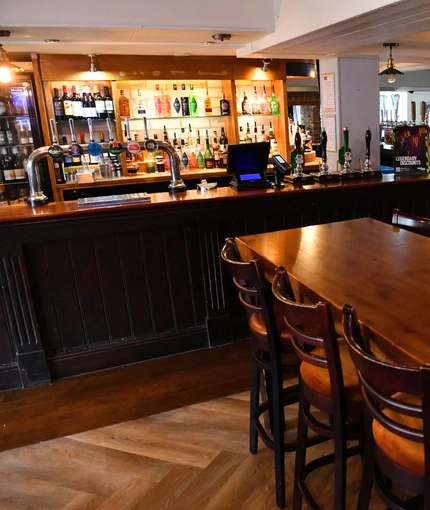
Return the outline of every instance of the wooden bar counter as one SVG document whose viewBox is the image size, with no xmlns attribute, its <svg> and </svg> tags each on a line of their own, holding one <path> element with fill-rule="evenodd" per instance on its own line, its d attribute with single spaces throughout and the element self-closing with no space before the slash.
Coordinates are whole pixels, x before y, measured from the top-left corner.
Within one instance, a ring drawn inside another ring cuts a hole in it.
<svg viewBox="0 0 430 510">
<path fill-rule="evenodd" d="M 246 322 L 229 278 L 222 271 L 219 254 L 225 238 L 369 216 L 390 223 L 393 208 L 426 216 L 430 215 L 429 193 L 430 179 L 423 177 L 403 177 L 385 176 L 381 179 L 327 185 L 317 184 L 295 188 L 289 185 L 281 190 L 237 191 L 229 186 L 201 192 L 190 186 L 186 192 L 173 194 L 167 192 L 151 194 L 151 203 L 80 209 L 75 201 L 53 203 L 37 208 L 19 206 L 0 209 L 1 290 L 0 325 L 0 390 L 48 384 L 58 379 L 127 364 L 230 343 L 247 335 Z"/>
</svg>

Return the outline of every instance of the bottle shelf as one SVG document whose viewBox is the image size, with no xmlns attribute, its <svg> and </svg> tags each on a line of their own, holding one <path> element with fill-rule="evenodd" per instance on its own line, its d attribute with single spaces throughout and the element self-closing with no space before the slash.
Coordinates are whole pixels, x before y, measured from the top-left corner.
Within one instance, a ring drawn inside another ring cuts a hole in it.
<svg viewBox="0 0 430 510">
<path fill-rule="evenodd" d="M 199 115 L 193 116 L 189 115 L 185 116 L 179 115 L 175 116 L 161 116 L 153 117 L 155 116 L 148 117 L 150 116 L 145 116 L 148 121 L 161 120 L 171 120 L 196 119 L 227 118 L 231 115 Z M 140 117 L 130 117 L 129 120 L 132 121 L 138 121 L 142 120 L 144 116 Z M 121 117 L 121 121 L 125 121 L 125 117 Z"/>
<path fill-rule="evenodd" d="M 69 119 L 57 119 L 56 122 L 59 125 L 67 125 L 68 127 L 68 123 Z M 76 123 L 87 123 L 87 118 L 78 119 L 72 118 L 72 120 Z M 91 117 L 92 122 L 106 122 L 107 119 L 105 117 L 104 119 Z M 115 119 L 109 119 L 113 122 L 115 122 Z"/>
<path fill-rule="evenodd" d="M 267 114 L 249 114 L 237 113 L 238 117 L 244 117 L 248 118 L 253 117 L 276 117 L 276 116 L 280 117 L 281 115 L 280 113 L 276 114 L 271 114 L 273 113 Z"/>
</svg>

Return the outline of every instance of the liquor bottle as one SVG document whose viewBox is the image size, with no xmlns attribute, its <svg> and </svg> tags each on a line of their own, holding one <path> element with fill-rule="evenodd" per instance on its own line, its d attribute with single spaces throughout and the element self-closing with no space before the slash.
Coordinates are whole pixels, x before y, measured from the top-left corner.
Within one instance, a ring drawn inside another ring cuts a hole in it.
<svg viewBox="0 0 430 510">
<path fill-rule="evenodd" d="M 165 124 L 163 127 L 163 138 L 164 142 L 169 143 L 168 134 Z"/>
<path fill-rule="evenodd" d="M 154 106 L 155 110 L 155 114 L 158 118 L 159 117 L 163 116 L 163 103 L 158 84 L 155 84 Z"/>
<path fill-rule="evenodd" d="M 88 115 L 92 118 L 97 118 L 97 116 L 96 103 L 93 95 L 90 90 L 88 93 L 88 100 L 90 111 L 89 110 L 90 115 Z"/>
<path fill-rule="evenodd" d="M 28 138 L 28 136 L 24 126 L 23 122 L 19 122 L 19 130 L 20 128 L 19 137 L 19 142 L 21 145 L 25 145 L 29 143 Z"/>
<path fill-rule="evenodd" d="M 258 130 L 257 123 L 255 120 L 254 125 L 254 141 L 257 141 L 258 135 Z"/>
<path fill-rule="evenodd" d="M 239 143 L 244 143 L 245 141 L 245 136 L 243 131 L 243 127 L 241 125 L 239 128 Z"/>
<path fill-rule="evenodd" d="M 8 183 L 9 183 L 15 180 L 15 173 L 13 157 L 10 155 L 6 148 L 4 148 L 3 150 L 2 148 L 3 154 L 3 167 L 4 181 Z"/>
<path fill-rule="evenodd" d="M 104 97 L 106 113 L 107 114 L 107 118 L 114 119 L 115 117 L 113 100 L 109 92 L 109 88 L 106 86 L 104 86 Z"/>
<path fill-rule="evenodd" d="M 225 98 L 225 94 L 223 92 L 222 97 L 222 98 L 220 101 L 220 112 L 222 116 L 226 116 L 230 115 L 230 106 L 229 101 Z"/>
<path fill-rule="evenodd" d="M 187 148 L 185 144 L 185 140 L 183 139 L 181 139 L 181 162 L 183 166 L 184 169 L 187 170 L 189 166 L 189 160 Z"/>
<path fill-rule="evenodd" d="M 163 108 L 164 116 L 171 116 L 172 114 L 171 99 L 168 93 L 167 89 L 167 85 L 166 84 L 166 89 L 163 94 L 162 98 L 163 104 Z"/>
<path fill-rule="evenodd" d="M 156 171 L 156 161 L 153 152 L 146 151 L 146 158 L 145 158 L 147 165 L 147 173 L 155 173 Z"/>
<path fill-rule="evenodd" d="M 172 103 L 172 107 L 173 105 L 172 111 L 173 115 L 177 116 L 180 115 L 181 111 L 181 103 L 178 97 L 177 92 L 177 84 L 173 84 L 173 95 L 174 97 Z"/>
<path fill-rule="evenodd" d="M 189 99 L 185 91 L 186 89 L 184 84 L 181 85 L 182 89 L 181 103 L 182 111 L 182 115 L 185 116 L 190 116 Z"/>
<path fill-rule="evenodd" d="M 259 99 L 257 93 L 257 88 L 258 87 L 254 86 L 254 92 L 253 99 L 251 107 L 252 107 L 252 113 L 253 115 L 257 114 L 261 114 L 261 107 Z"/>
<path fill-rule="evenodd" d="M 13 160 L 13 165 L 15 176 L 15 180 L 20 181 L 24 180 L 26 177 L 26 173 L 25 169 L 23 165 L 23 160 L 19 152 L 18 147 L 14 147 L 12 148 Z"/>
<path fill-rule="evenodd" d="M 119 104 L 119 106 L 120 116 L 124 118 L 128 117 L 129 119 L 130 115 L 130 111 L 129 100 L 124 94 L 124 90 L 120 90 L 120 96 L 118 100 Z"/>
<path fill-rule="evenodd" d="M 0 146 L 4 146 L 7 145 L 6 130 L 5 125 L 1 120 L 0 123 Z"/>
<path fill-rule="evenodd" d="M 79 120 L 83 118 L 83 111 L 82 113 L 83 106 L 83 102 L 81 97 L 76 90 L 76 86 L 72 86 L 72 96 L 71 96 L 73 111 L 73 117 L 75 120 Z"/>
<path fill-rule="evenodd" d="M 66 120 L 70 118 L 73 118 L 73 104 L 71 99 L 67 92 L 67 88 L 64 84 L 63 89 L 63 94 L 61 98 L 61 99 L 63 106 L 64 115 L 63 116 L 63 120 Z"/>
<path fill-rule="evenodd" d="M 200 134 L 198 130 L 197 132 L 196 144 L 197 156 L 197 163 L 198 169 L 202 169 L 205 168 L 205 161 L 204 156 L 202 152 L 202 147 L 201 143 Z"/>
<path fill-rule="evenodd" d="M 14 145 L 18 144 L 18 138 L 15 126 L 13 122 L 12 121 L 11 123 L 9 119 L 6 119 L 5 130 L 6 140 L 7 144 L 12 145 Z"/>
<path fill-rule="evenodd" d="M 142 90 L 140 89 L 137 90 L 138 98 L 138 102 L 137 111 L 138 115 L 146 115 L 146 103 L 144 98 L 142 94 Z"/>
<path fill-rule="evenodd" d="M 263 93 L 260 105 L 261 111 L 262 114 L 269 115 L 271 112 L 270 107 L 270 103 L 267 97 L 265 85 L 263 85 Z"/>
<path fill-rule="evenodd" d="M 266 135 L 265 128 L 264 124 L 263 126 L 262 124 L 260 133 L 260 137 L 259 141 L 261 142 L 268 141 L 269 139 L 268 135 Z"/>
<path fill-rule="evenodd" d="M 64 111 L 63 104 L 60 97 L 58 92 L 58 88 L 54 88 L 53 102 L 54 116 L 56 121 L 62 120 L 64 117 Z"/>
<path fill-rule="evenodd" d="M 221 166 L 224 168 L 228 167 L 227 166 L 228 145 L 228 141 L 224 128 L 221 128 L 221 134 L 219 142 L 220 144 L 220 148 Z"/>
<path fill-rule="evenodd" d="M 205 111 L 205 115 L 212 115 L 212 112 L 211 99 L 208 92 L 208 88 L 206 88 L 206 93 L 204 101 Z"/>
<path fill-rule="evenodd" d="M 242 113 L 243 114 L 251 114 L 251 105 L 248 98 L 246 94 L 246 92 L 244 92 L 244 97 L 241 105 Z"/>
<path fill-rule="evenodd" d="M 213 154 L 210 148 L 208 130 L 206 130 L 205 149 L 204 159 L 205 163 L 205 168 L 210 169 L 214 168 L 214 159 Z"/>
<path fill-rule="evenodd" d="M 220 168 L 222 166 L 221 157 L 220 145 L 218 144 L 217 131 L 213 131 L 214 135 L 212 147 L 214 163 L 214 167 L 216 168 Z"/>
<path fill-rule="evenodd" d="M 194 85 L 190 83 L 190 92 L 188 100 L 189 100 L 189 105 L 190 115 L 193 116 L 198 116 L 198 109 L 197 98 L 194 92 Z"/>
<path fill-rule="evenodd" d="M 28 142 L 29 144 L 33 144 L 34 141 L 33 140 L 32 130 L 30 121 L 28 118 L 27 123 L 27 128 Z"/>
<path fill-rule="evenodd" d="M 247 128 L 244 141 L 246 143 L 252 143 L 252 141 L 250 129 L 249 123 L 247 123 Z"/>
<path fill-rule="evenodd" d="M 99 86 L 95 86 L 94 89 L 94 96 L 97 118 L 103 119 L 107 119 L 106 103 L 100 92 Z"/>
<path fill-rule="evenodd" d="M 83 92 L 82 95 L 82 117 L 85 118 L 85 119 L 90 117 L 90 106 L 88 98 L 87 92 Z"/>
<path fill-rule="evenodd" d="M 280 113 L 279 110 L 279 103 L 277 99 L 276 99 L 274 86 L 272 86 L 272 97 L 270 103 L 270 113 L 273 115 L 277 115 Z"/>
</svg>

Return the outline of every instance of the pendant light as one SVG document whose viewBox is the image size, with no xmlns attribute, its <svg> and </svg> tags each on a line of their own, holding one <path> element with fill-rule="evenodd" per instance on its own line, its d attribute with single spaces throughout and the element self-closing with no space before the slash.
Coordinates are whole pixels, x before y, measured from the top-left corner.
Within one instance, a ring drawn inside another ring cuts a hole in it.
<svg viewBox="0 0 430 510">
<path fill-rule="evenodd" d="M 394 83 L 396 80 L 396 75 L 404 75 L 404 73 L 396 69 L 394 63 L 392 56 L 392 48 L 398 48 L 400 44 L 396 43 L 385 43 L 382 45 L 386 48 L 390 48 L 390 54 L 388 59 L 387 68 L 383 71 L 378 74 L 381 75 L 387 75 L 388 77 L 388 83 Z"/>
<path fill-rule="evenodd" d="M 9 62 L 6 52 L 3 48 L 3 44 L 0 44 L 0 82 L 6 83 L 10 82 L 12 78 L 11 71 L 23 71 L 23 69 L 16 65 Z M 0 37 L 10 37 L 10 31 L 4 30 L 0 30 Z"/>
</svg>

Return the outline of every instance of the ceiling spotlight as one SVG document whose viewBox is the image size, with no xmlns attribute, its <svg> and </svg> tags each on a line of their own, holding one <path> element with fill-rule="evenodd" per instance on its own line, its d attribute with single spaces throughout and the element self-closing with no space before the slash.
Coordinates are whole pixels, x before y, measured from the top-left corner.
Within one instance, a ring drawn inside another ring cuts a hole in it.
<svg viewBox="0 0 430 510">
<path fill-rule="evenodd" d="M 393 84 L 396 80 L 396 75 L 404 75 L 404 73 L 396 69 L 394 63 L 392 56 L 392 48 L 398 48 L 400 44 L 396 43 L 385 43 L 382 45 L 386 48 L 390 48 L 390 54 L 388 59 L 387 68 L 383 71 L 378 74 L 381 75 L 387 75 L 388 77 L 388 82 Z"/>
<path fill-rule="evenodd" d="M 223 41 L 226 40 L 230 40 L 232 36 L 230 35 L 232 34 L 225 34 L 219 33 L 221 34 L 213 34 L 212 37 L 215 40 Z"/>
<path fill-rule="evenodd" d="M 3 48 L 3 44 L 0 44 L 0 82 L 7 83 L 11 80 L 11 70 L 16 71 L 23 71 L 23 69 L 16 65 L 9 62 L 6 52 Z"/>
<path fill-rule="evenodd" d="M 272 62 L 272 58 L 264 58 L 262 59 L 263 65 L 263 72 L 267 72 L 268 70 L 268 65 Z"/>
<path fill-rule="evenodd" d="M 94 59 L 95 55 L 93 54 L 88 54 L 88 56 L 90 59 L 90 70 L 88 70 L 92 73 L 94 73 L 98 72 L 98 71 L 95 64 Z"/>
<path fill-rule="evenodd" d="M 58 39 L 44 39 L 44 40 L 46 43 L 55 44 L 60 42 L 60 40 Z"/>
</svg>

